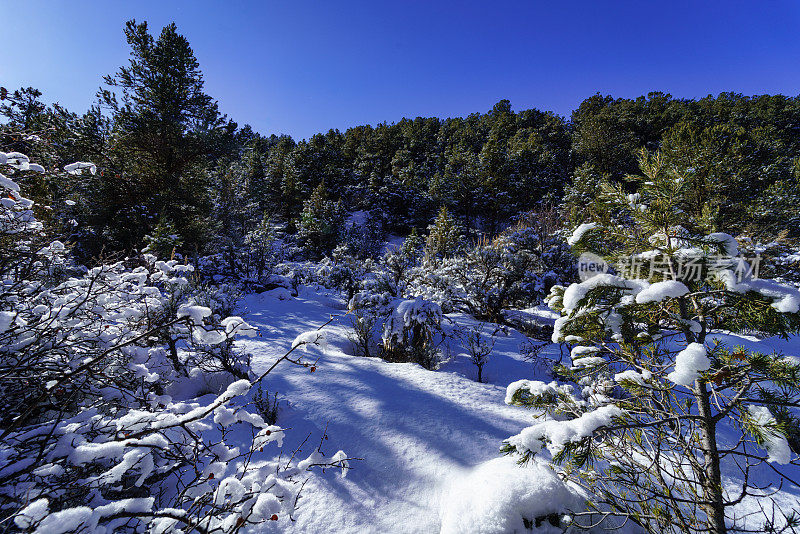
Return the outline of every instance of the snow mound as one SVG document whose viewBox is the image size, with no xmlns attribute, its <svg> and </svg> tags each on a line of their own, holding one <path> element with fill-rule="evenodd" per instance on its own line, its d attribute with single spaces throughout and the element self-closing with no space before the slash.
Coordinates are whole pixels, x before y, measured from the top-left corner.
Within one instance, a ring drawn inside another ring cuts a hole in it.
<svg viewBox="0 0 800 534">
<path fill-rule="evenodd" d="M 291 300 L 294 298 L 291 293 L 287 288 L 282 287 L 278 287 L 278 288 L 271 290 L 262 293 L 263 296 L 278 299 L 276 300 L 287 301 Z"/>
<path fill-rule="evenodd" d="M 706 349 L 704 345 L 699 343 L 692 343 L 676 355 L 675 370 L 666 377 L 677 385 L 690 386 L 700 376 L 700 372 L 708 370 L 711 363 L 707 355 Z"/>
<path fill-rule="evenodd" d="M 551 525 L 546 519 L 530 530 L 526 528 L 524 520 L 531 521 L 555 513 L 561 514 L 572 510 L 576 511 L 584 509 L 584 499 L 573 489 L 562 481 L 551 468 L 536 461 L 520 467 L 512 457 L 505 456 L 494 459 L 479 465 L 462 477 L 455 480 L 445 489 L 441 502 L 442 527 L 441 534 L 502 534 L 514 532 L 556 533 L 564 530 Z"/>
</svg>

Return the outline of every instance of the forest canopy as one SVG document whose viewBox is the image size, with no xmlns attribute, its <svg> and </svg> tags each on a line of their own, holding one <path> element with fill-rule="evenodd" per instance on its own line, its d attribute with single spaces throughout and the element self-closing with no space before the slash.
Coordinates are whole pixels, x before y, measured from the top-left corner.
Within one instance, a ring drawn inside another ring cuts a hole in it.
<svg viewBox="0 0 800 534">
<path fill-rule="evenodd" d="M 495 235 L 522 213 L 545 206 L 559 206 L 570 220 L 596 196 L 596 186 L 604 176 L 618 183 L 637 171 L 640 150 L 660 151 L 667 164 L 691 182 L 696 207 L 708 203 L 716 229 L 773 236 L 799 232 L 796 212 L 800 117 L 799 97 L 726 93 L 697 100 L 678 98 L 657 91 L 632 99 L 596 94 L 583 101 L 569 118 L 536 109 L 514 111 L 509 100 L 501 100 L 489 111 L 456 118 L 419 117 L 320 133 L 304 140 L 258 133 L 221 115 L 215 100 L 205 92 L 202 72 L 188 42 L 171 23 L 156 38 L 145 23 L 129 21 L 124 31 L 131 50 L 130 64 L 103 78 L 96 105 L 83 114 L 45 103 L 37 88 L 4 89 L 0 95 L 0 150 L 25 152 L 47 167 L 57 168 L 77 159 L 91 159 L 99 171 L 89 179 L 31 184 L 35 200 L 54 207 L 53 218 L 77 223 L 70 237 L 85 259 L 114 252 L 138 252 L 158 232 L 177 236 L 178 250 L 197 254 L 210 253 L 244 210 L 256 221 L 266 216 L 295 230 L 301 222 L 304 203 L 322 183 L 329 199 L 342 201 L 345 211 L 378 211 L 386 230 L 401 233 L 427 226 L 444 206 L 472 232 Z M 77 208 L 59 209 L 68 198 L 77 203 Z M 231 202 L 220 219 L 218 206 Z M 625 183 L 632 193 L 636 184 Z"/>
</svg>

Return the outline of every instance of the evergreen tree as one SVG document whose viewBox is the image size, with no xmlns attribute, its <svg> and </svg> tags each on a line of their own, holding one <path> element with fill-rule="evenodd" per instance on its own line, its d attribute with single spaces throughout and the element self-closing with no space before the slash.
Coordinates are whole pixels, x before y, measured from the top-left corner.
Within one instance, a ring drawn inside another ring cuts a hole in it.
<svg viewBox="0 0 800 534">
<path fill-rule="evenodd" d="M 528 457 L 548 451 L 570 479 L 586 488 L 593 497 L 588 511 L 575 515 L 577 525 L 586 525 L 601 517 L 631 520 L 650 532 L 676 531 L 721 533 L 747 527 L 732 509 L 745 495 L 759 495 L 758 473 L 776 472 L 781 480 L 790 480 L 782 465 L 798 463 L 797 451 L 791 452 L 787 439 L 793 411 L 800 407 L 800 364 L 780 354 L 765 354 L 725 343 L 724 331 L 786 336 L 800 329 L 800 291 L 773 281 L 756 279 L 749 264 L 739 254 L 736 240 L 727 234 L 713 232 L 711 217 L 693 217 L 682 208 L 692 196 L 692 184 L 656 155 L 641 159 L 644 176 L 636 179 L 640 196 L 632 198 L 620 187 L 605 183 L 603 201 L 621 215 L 617 224 L 603 225 L 601 219 L 580 227 L 571 240 L 579 250 L 597 234 L 611 234 L 603 240 L 621 245 L 606 255 L 620 274 L 600 274 L 566 288 L 555 286 L 548 303 L 563 314 L 556 324 L 553 341 L 572 343 L 571 366 L 561 366 L 556 373 L 582 385 L 581 399 L 575 396 L 571 386 L 523 381 L 508 387 L 511 403 L 543 409 L 558 420 L 538 423 L 506 441 L 506 450 Z M 800 522 L 796 511 L 783 510 L 783 521 L 794 529 Z M 781 518 L 764 517 L 764 529 L 778 528 Z M 692 213 L 708 213 L 698 206 Z M 723 483 L 723 472 L 732 478 Z"/>
<path fill-rule="evenodd" d="M 750 209 L 750 214 L 755 221 L 748 228 L 755 236 L 773 236 L 785 233 L 794 238 L 800 237 L 800 212 L 798 208 L 800 204 L 800 157 L 794 161 L 794 167 L 790 177 L 780 179 L 771 185 L 753 201 L 753 205 Z"/>
<path fill-rule="evenodd" d="M 269 210 L 269 193 L 266 172 L 261 155 L 258 151 L 254 150 L 249 162 L 247 181 L 248 193 L 250 197 L 257 203 L 259 212 L 263 214 Z"/>
<path fill-rule="evenodd" d="M 124 154 L 125 165 L 123 175 L 129 183 L 126 208 L 138 204 L 145 205 L 157 221 L 159 216 L 168 215 L 187 246 L 197 248 L 205 242 L 210 208 L 207 185 L 204 181 L 203 165 L 226 150 L 226 143 L 236 126 L 219 113 L 216 102 L 204 92 L 204 80 L 197 61 L 187 40 L 179 34 L 174 23 L 164 27 L 157 40 L 149 33 L 147 24 L 131 20 L 126 23 L 125 34 L 132 51 L 130 62 L 115 74 L 104 78 L 108 88 L 99 90 L 98 96 L 111 112 L 114 124 L 110 149 Z M 136 243 L 122 243 L 123 247 Z"/>
<path fill-rule="evenodd" d="M 314 190 L 309 200 L 305 201 L 298 226 L 298 236 L 309 248 L 313 253 L 321 255 L 330 255 L 337 244 L 344 229 L 345 211 L 340 201 L 335 202 L 328 199 L 325 182 L 323 180 Z"/>
<path fill-rule="evenodd" d="M 153 229 L 152 234 L 145 235 L 144 240 L 146 245 L 143 251 L 154 255 L 159 258 L 170 259 L 174 258 L 176 252 L 182 244 L 180 238 L 177 234 L 173 223 L 165 217 L 162 217 Z"/>
<path fill-rule="evenodd" d="M 462 230 L 459 224 L 450 214 L 447 208 L 443 206 L 440 210 L 435 221 L 429 229 L 429 234 L 426 240 L 424 254 L 425 262 L 434 262 L 454 256 L 463 246 L 462 235 Z"/>
<path fill-rule="evenodd" d="M 41 131 L 46 114 L 45 112 L 47 107 L 40 99 L 42 92 L 32 87 L 18 89 L 10 93 L 2 87 L 4 97 L 0 101 L 0 113 L 7 121 L 6 128 L 18 132 L 21 142 L 23 137 L 22 132 L 30 133 Z"/>
</svg>

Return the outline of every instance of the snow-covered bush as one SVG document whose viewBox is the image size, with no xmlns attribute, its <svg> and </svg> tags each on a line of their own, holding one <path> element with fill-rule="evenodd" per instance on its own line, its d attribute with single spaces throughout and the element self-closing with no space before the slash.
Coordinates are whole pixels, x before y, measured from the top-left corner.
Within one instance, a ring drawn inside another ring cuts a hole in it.
<svg viewBox="0 0 800 534">
<path fill-rule="evenodd" d="M 320 263 L 323 267 L 318 273 L 322 278 L 321 282 L 326 287 L 339 289 L 345 291 L 348 302 L 359 289 L 366 275 L 373 267 L 372 259 L 362 259 L 350 254 L 348 246 L 342 245 L 334 249 L 330 259 L 327 258 Z"/>
<path fill-rule="evenodd" d="M 437 336 L 441 336 L 442 311 L 438 304 L 419 298 L 408 300 L 398 300 L 394 302 L 390 313 L 383 324 L 383 332 L 382 336 L 383 346 L 381 357 L 389 361 L 409 361 L 417 363 L 428 369 L 434 369 L 438 362 L 438 351 Z"/>
<path fill-rule="evenodd" d="M 245 255 L 245 267 L 248 277 L 265 286 L 274 271 L 275 266 L 284 259 L 284 250 L 277 238 L 277 231 L 275 225 L 265 215 L 255 228 L 245 234 L 243 251 Z"/>
<path fill-rule="evenodd" d="M 376 326 L 378 323 L 378 316 L 365 308 L 356 308 L 351 310 L 352 322 L 352 331 L 348 333 L 348 338 L 352 345 L 353 351 L 353 355 L 365 357 L 377 356 L 380 354 L 378 346 L 376 342 Z"/>
<path fill-rule="evenodd" d="M 436 301 L 447 310 L 463 310 L 480 319 L 501 323 L 504 309 L 515 307 L 524 307 L 540 303 L 552 285 L 572 280 L 575 275 L 575 259 L 566 243 L 556 235 L 543 235 L 540 229 L 521 223 L 504 232 L 492 241 L 483 241 L 461 255 L 443 259 L 434 265 L 430 264 L 416 270 L 412 287 L 409 292 Z"/>
<path fill-rule="evenodd" d="M 436 369 L 440 354 L 439 346 L 445 338 L 441 327 L 442 311 L 438 304 L 418 297 L 410 299 L 394 298 L 387 293 L 372 293 L 368 291 L 360 291 L 349 303 L 349 312 L 353 317 L 353 329 L 350 336 L 355 355 L 366 356 L 376 356 L 391 362 L 415 362 L 428 369 Z"/>
<path fill-rule="evenodd" d="M 497 331 L 488 336 L 483 333 L 486 325 L 481 324 L 466 329 L 460 334 L 463 340 L 471 363 L 476 366 L 477 372 L 477 382 L 483 382 L 483 369 L 488 362 L 496 341 L 495 335 Z"/>
<path fill-rule="evenodd" d="M 5 197 L 0 205 L 0 399 L 0 523 L 22 530 L 46 533 L 127 531 L 180 532 L 234 532 L 251 524 L 289 522 L 306 471 L 316 466 L 348 467 L 344 452 L 325 458 L 319 447 L 305 460 L 274 460 L 271 443 L 281 446 L 285 431 L 248 410 L 246 397 L 253 383 L 248 379 L 234 381 L 228 372 L 238 363 L 232 352 L 216 351 L 215 347 L 231 347 L 235 336 L 256 334 L 255 329 L 240 317 L 224 315 L 234 299 L 223 290 L 196 291 L 189 279 L 192 267 L 146 255 L 137 267 L 121 262 L 86 269 L 72 264 L 66 246 L 48 239 L 45 226 L 35 218 L 33 203 L 19 194 L 27 173 L 44 171 L 21 154 L 0 152 L 0 176 L 0 187 Z M 94 172 L 92 164 L 67 165 L 69 173 Z M 216 384 L 211 395 L 195 398 L 199 384 Z M 289 352 L 279 360 L 304 365 Z"/>
<path fill-rule="evenodd" d="M 772 280 L 755 278 L 734 237 L 705 228 L 703 221 L 689 220 L 680 206 L 688 197 L 687 184 L 653 157 L 645 159 L 638 198 L 633 200 L 620 188 L 606 185 L 606 202 L 624 214 L 628 224 L 594 225 L 573 241 L 578 248 L 594 232 L 606 233 L 632 255 L 609 255 L 619 274 L 600 274 L 566 287 L 554 286 L 548 304 L 563 314 L 556 322 L 553 342 L 572 342 L 571 363 L 558 371 L 581 387 L 523 380 L 509 385 L 506 402 L 543 410 L 554 418 L 537 422 L 506 441 L 505 451 L 525 457 L 548 455 L 563 466 L 565 476 L 591 493 L 588 510 L 576 514 L 576 524 L 586 525 L 605 518 L 609 527 L 630 520 L 649 531 L 726 532 L 731 529 L 777 531 L 797 528 L 800 519 L 794 511 L 770 505 L 770 490 L 755 482 L 768 473 L 777 485 L 792 479 L 782 466 L 798 463 L 797 452 L 790 449 L 786 436 L 800 406 L 800 365 L 795 358 L 727 346 L 719 340 L 719 332 L 759 332 L 771 335 L 787 335 L 800 329 L 800 291 Z M 749 494 L 764 500 L 762 523 L 754 516 L 738 516 L 734 508 Z"/>
<path fill-rule="evenodd" d="M 235 284 L 246 290 L 255 291 L 262 291 L 268 288 L 274 288 L 276 282 L 273 278 L 279 264 L 297 252 L 296 247 L 288 243 L 285 236 L 281 237 L 280 226 L 274 223 L 267 217 L 263 217 L 241 236 L 233 236 L 238 239 L 230 238 L 226 241 L 214 244 L 211 248 L 214 253 L 197 258 L 200 273 L 204 279 Z"/>
<path fill-rule="evenodd" d="M 421 264 L 423 241 L 414 229 L 404 241 L 400 248 L 390 247 L 373 269 L 371 276 L 365 276 L 361 283 L 362 288 L 366 293 L 381 294 L 394 298 L 405 296 L 411 296 L 409 287 L 416 273 L 416 268 Z"/>
</svg>

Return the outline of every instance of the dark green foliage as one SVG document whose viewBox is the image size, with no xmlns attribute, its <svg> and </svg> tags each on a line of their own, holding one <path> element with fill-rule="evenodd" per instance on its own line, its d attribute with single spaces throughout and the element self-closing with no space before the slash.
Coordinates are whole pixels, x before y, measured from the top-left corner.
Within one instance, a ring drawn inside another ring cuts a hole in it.
<svg viewBox="0 0 800 534">
<path fill-rule="evenodd" d="M 99 183 L 95 188 L 101 196 L 98 213 L 89 215 L 88 224 L 97 228 L 105 219 L 115 221 L 109 232 L 100 228 L 96 230 L 112 248 L 127 250 L 138 248 L 142 238 L 161 217 L 168 216 L 172 221 L 186 248 L 195 251 L 208 241 L 211 204 L 204 168 L 216 157 L 230 150 L 235 125 L 219 114 L 216 102 L 203 91 L 204 81 L 199 65 L 187 40 L 179 34 L 174 24 L 167 25 L 156 39 L 149 33 L 147 24 L 131 20 L 126 25 L 125 34 L 132 53 L 129 65 L 104 78 L 106 86 L 97 93 L 101 103 L 110 113 L 112 125 L 105 149 L 113 161 L 96 161 L 109 169 L 98 178 Z M 128 228 L 126 233 L 114 231 L 120 226 Z M 105 183 L 113 176 L 113 184 Z"/>
<path fill-rule="evenodd" d="M 144 240 L 146 244 L 144 251 L 154 255 L 159 258 L 172 259 L 178 249 L 182 244 L 180 237 L 177 234 L 174 226 L 169 219 L 162 217 L 153 229 L 152 233 L 145 236 Z"/>
<path fill-rule="evenodd" d="M 316 187 L 308 200 L 304 202 L 304 207 L 298 225 L 298 236 L 311 251 L 319 255 L 330 255 L 335 247 L 344 230 L 344 222 L 345 214 L 342 202 L 329 200 L 324 180 Z"/>
<path fill-rule="evenodd" d="M 447 119 L 421 117 L 320 133 L 298 143 L 287 136 L 261 136 L 248 126 L 240 128 L 219 113 L 216 102 L 204 92 L 204 79 L 190 45 L 172 23 L 154 37 L 146 24 L 129 21 L 124 29 L 131 53 L 130 63 L 106 78 L 95 106 L 82 116 L 42 102 L 40 92 L 30 87 L 2 93 L 0 103 L 0 150 L 25 152 L 49 168 L 80 160 L 96 162 L 99 172 L 55 184 L 45 179 L 25 185 L 35 201 L 53 206 L 52 217 L 65 223 L 63 231 L 84 261 L 106 253 L 139 251 L 162 217 L 170 218 L 182 243 L 179 253 L 217 253 L 219 243 L 219 176 L 232 164 L 244 169 L 242 197 L 246 197 L 246 216 L 260 218 L 265 213 L 294 232 L 305 203 L 322 180 L 331 199 L 342 199 L 344 210 L 381 212 L 384 231 L 399 234 L 427 226 L 442 205 L 464 224 L 465 236 L 497 235 L 522 213 L 560 202 L 571 224 L 596 207 L 603 177 L 633 194 L 640 185 L 624 178 L 636 172 L 640 150 L 660 150 L 665 163 L 692 185 L 685 210 L 705 206 L 706 213 L 688 213 L 708 220 L 713 229 L 754 234 L 761 240 L 800 233 L 796 160 L 800 150 L 800 97 L 723 94 L 694 101 L 656 92 L 632 100 L 597 94 L 583 101 L 569 119 L 535 109 L 514 111 L 507 100 L 498 101 L 488 112 Z M 76 208 L 62 209 L 65 199 L 76 200 Z M 616 213 L 592 213 L 612 221 Z"/>
<path fill-rule="evenodd" d="M 789 450 L 797 445 L 800 366 L 795 359 L 724 346 L 717 333 L 726 332 L 787 336 L 800 330 L 797 289 L 767 279 L 753 280 L 738 270 L 742 265 L 737 242 L 728 234 L 716 232 L 722 210 L 709 205 L 708 188 L 719 187 L 721 178 L 698 181 L 702 163 L 709 173 L 716 172 L 706 159 L 699 160 L 694 174 L 661 156 L 643 151 L 639 162 L 644 176 L 626 178 L 639 192 L 631 196 L 621 184 L 602 180 L 597 210 L 586 210 L 598 226 L 575 243 L 575 251 L 602 251 L 620 274 L 589 278 L 568 288 L 554 286 L 547 304 L 563 313 L 552 339 L 572 344 L 570 364 L 557 367 L 557 374 L 581 386 L 581 397 L 575 397 L 570 385 L 519 382 L 511 403 L 542 409 L 563 421 L 607 411 L 602 424 L 586 434 L 549 448 L 553 462 L 562 465 L 567 477 L 592 490 L 594 496 L 586 515 L 598 510 L 598 503 L 634 521 L 648 531 L 714 532 L 718 534 L 741 529 L 740 519 L 730 510 L 739 503 L 737 496 L 752 491 L 756 470 L 763 464 L 783 482 L 791 476 L 780 466 L 798 461 Z M 523 460 L 541 451 L 540 442 L 515 436 L 509 440 Z M 542 442 L 551 439 L 552 426 L 540 426 L 524 432 Z M 735 472 L 738 488 L 723 487 L 723 473 Z M 709 150 L 704 158 L 725 160 L 725 152 Z M 633 253 L 641 269 L 624 266 Z M 675 294 L 660 293 L 667 285 L 679 289 Z M 790 513 L 778 514 L 784 522 L 794 521 Z M 748 455 L 745 464 L 734 460 L 741 454 Z M 600 400 L 582 404 L 590 396 Z M 595 248 L 598 238 L 604 247 Z"/>
</svg>

